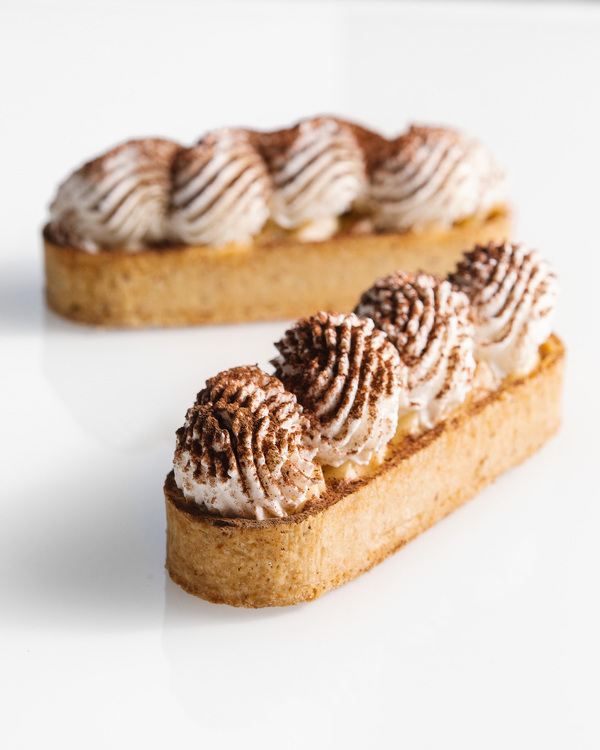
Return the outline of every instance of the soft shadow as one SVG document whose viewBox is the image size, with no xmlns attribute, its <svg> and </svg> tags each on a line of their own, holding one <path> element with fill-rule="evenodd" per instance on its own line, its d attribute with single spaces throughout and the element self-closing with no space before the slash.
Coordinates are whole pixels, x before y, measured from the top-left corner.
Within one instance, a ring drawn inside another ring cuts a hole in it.
<svg viewBox="0 0 600 750">
<path fill-rule="evenodd" d="M 171 630 L 192 629 L 212 625 L 230 627 L 241 626 L 266 620 L 271 621 L 302 610 L 307 605 L 302 604 L 291 607 L 273 607 L 254 609 L 235 607 L 223 604 L 214 604 L 187 593 L 171 580 L 169 576 L 165 571 L 165 611 L 164 624 L 165 630 Z"/>
<path fill-rule="evenodd" d="M 19 336 L 33 334 L 39 334 L 42 328 L 45 314 L 44 285 L 40 268 L 29 263 L 23 262 L 12 262 L 2 266 L 0 277 L 0 332 L 5 335 Z"/>
<path fill-rule="evenodd" d="M 10 574 L 5 575 L 3 594 L 5 609 L 4 624 L 32 630 L 101 631 L 146 630 L 160 625 L 163 611 L 164 583 L 164 513 L 157 470 L 146 477 L 134 477 L 129 481 L 118 480 L 104 467 L 95 466 L 66 476 L 32 492 L 31 486 L 21 496 L 13 497 L 19 515 L 11 521 L 12 530 L 3 550 L 10 561 Z M 44 506 L 34 510 L 31 497 L 44 500 Z"/>
<path fill-rule="evenodd" d="M 335 676 L 344 674 L 340 668 L 347 657 L 345 650 L 328 648 L 326 657 L 324 643 L 315 643 L 310 631 L 316 615 L 321 611 L 320 601 L 292 607 L 252 610 L 208 603 L 187 594 L 167 579 L 165 603 L 165 622 L 162 638 L 163 651 L 169 666 L 171 693 L 187 716 L 200 728 L 231 734 L 255 730 L 270 712 L 277 709 L 279 699 L 287 706 L 300 706 L 311 693 L 325 701 L 315 680 L 323 666 L 324 659 L 336 663 Z M 340 692 L 340 677 L 334 680 L 333 691 Z M 298 641 L 298 633 L 305 622 L 304 636 Z M 257 687 L 270 686 L 267 693 Z"/>
<path fill-rule="evenodd" d="M 290 613 L 289 608 L 249 610 L 211 604 L 187 594 L 170 580 L 164 568 L 166 522 L 161 488 L 164 480 L 164 467 L 169 465 L 162 448 L 152 455 L 124 456 L 104 465 L 80 466 L 71 473 L 31 481 L 26 489 L 11 498 L 10 534 L 4 544 L 3 588 L 4 625 L 18 629 L 81 632 L 144 630 L 165 628 L 174 633 L 188 632 L 187 637 L 214 628 L 246 626 L 280 618 Z"/>
</svg>

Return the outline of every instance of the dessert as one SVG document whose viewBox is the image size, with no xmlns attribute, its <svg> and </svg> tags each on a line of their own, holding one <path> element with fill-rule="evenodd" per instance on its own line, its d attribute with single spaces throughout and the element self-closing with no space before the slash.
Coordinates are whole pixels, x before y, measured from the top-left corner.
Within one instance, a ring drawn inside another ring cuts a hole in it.
<svg viewBox="0 0 600 750">
<path fill-rule="evenodd" d="M 297 321 L 276 345 L 278 351 L 272 376 L 255 366 L 234 368 L 208 380 L 178 433 L 173 468 L 165 483 L 167 526 L 167 569 L 172 579 L 189 592 L 210 601 L 249 607 L 279 606 L 308 601 L 362 574 L 461 505 L 501 474 L 534 453 L 559 428 L 564 346 L 550 331 L 558 285 L 552 268 L 537 252 L 518 245 L 490 243 L 468 252 L 447 279 L 432 274 L 396 272 L 379 280 L 358 299 L 354 313 L 320 313 Z"/>
<path fill-rule="evenodd" d="M 77 169 L 59 186 L 44 233 L 47 302 L 51 309 L 77 322 L 116 327 L 172 326 L 297 317 L 321 308 L 348 312 L 365 285 L 398 268 L 445 273 L 473 244 L 510 238 L 511 220 L 504 175 L 485 146 L 462 134 L 443 128 L 413 127 L 393 140 L 336 117 L 315 117 L 284 130 L 264 133 L 238 128 L 224 128 L 207 133 L 196 145 L 188 148 L 165 139 L 151 138 L 125 142 Z"/>
</svg>

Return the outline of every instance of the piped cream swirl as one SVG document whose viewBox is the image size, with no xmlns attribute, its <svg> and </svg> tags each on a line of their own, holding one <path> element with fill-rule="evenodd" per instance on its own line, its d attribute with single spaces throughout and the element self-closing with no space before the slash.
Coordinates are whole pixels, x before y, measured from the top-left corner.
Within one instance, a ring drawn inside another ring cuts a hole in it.
<svg viewBox="0 0 600 750">
<path fill-rule="evenodd" d="M 451 409 L 464 401 L 470 389 L 475 369 L 472 310 L 466 295 L 453 290 L 449 282 L 430 274 L 397 272 L 379 280 L 363 294 L 354 312 L 359 316 L 372 319 L 377 327 L 385 332 L 397 349 L 408 370 L 407 386 L 408 392 L 407 404 L 401 414 L 416 411 L 422 427 L 429 428 L 446 416 Z"/>
<path fill-rule="evenodd" d="M 355 200 L 364 192 L 367 182 L 364 156 L 349 124 L 333 118 L 321 117 L 303 121 L 292 129 L 262 136 L 263 151 L 273 178 L 272 219 L 285 229 L 298 229 L 301 237 L 308 240 L 326 239 L 337 231 L 339 216 L 350 209 Z"/>
<path fill-rule="evenodd" d="M 198 393 L 196 401 L 197 405 L 213 402 L 223 401 L 245 407 L 255 411 L 264 403 L 277 406 L 284 402 L 296 403 L 296 397 L 285 389 L 281 381 L 265 372 L 256 365 L 234 367 L 222 372 L 206 381 L 205 388 Z"/>
<path fill-rule="evenodd" d="M 488 362 L 499 377 L 528 374 L 538 362 L 538 348 L 551 334 L 558 286 L 556 275 L 551 266 L 538 252 L 519 244 L 503 243 L 491 243 L 487 246 L 478 246 L 467 254 L 454 273 L 449 276 L 451 281 L 468 295 L 477 313 L 477 323 L 475 331 L 476 352 L 478 357 Z"/>
<path fill-rule="evenodd" d="M 174 461 L 174 478 L 186 498 L 211 513 L 226 516 L 261 519 L 286 516 L 299 511 L 322 482 L 322 472 L 313 459 L 316 452 L 311 427 L 295 397 L 278 381 L 253 366 L 224 372 L 207 382 L 207 387 L 199 393 L 197 403 L 188 410 L 184 426 L 177 431 L 177 444 Z"/>
<path fill-rule="evenodd" d="M 85 164 L 62 183 L 50 208 L 50 224 L 54 238 L 61 243 L 93 251 L 115 248 L 132 251 L 163 242 L 166 234 L 166 219 L 169 200 L 171 163 L 181 147 L 170 141 L 159 139 L 143 139 L 128 142 Z"/>
<path fill-rule="evenodd" d="M 210 132 L 197 145 L 187 148 L 159 139 L 131 140 L 86 164 L 63 182 L 51 207 L 47 238 L 61 244 L 91 251 L 106 250 L 131 251 L 168 244 L 219 247 L 232 243 L 249 243 L 264 233 L 266 239 L 286 233 L 303 241 L 321 241 L 340 231 L 399 231 L 449 225 L 470 217 L 484 218 L 507 205 L 504 175 L 484 146 L 454 131 L 437 128 L 414 127 L 393 141 L 356 124 L 332 117 L 318 117 L 302 121 L 292 128 L 263 133 L 237 128 L 226 128 Z"/>
<path fill-rule="evenodd" d="M 412 126 L 409 131 L 392 142 L 388 153 L 372 171 L 369 197 L 376 227 L 386 230 L 421 229 L 437 225 L 444 227 L 473 216 L 486 216 L 496 207 L 507 204 L 505 176 L 486 147 L 480 143 L 452 130 Z"/>
<path fill-rule="evenodd" d="M 362 320 L 353 314 L 343 315 L 320 312 L 316 316 L 298 321 L 276 346 L 280 354 L 273 362 L 276 376 L 294 393 L 304 408 L 316 418 L 320 434 L 320 441 L 317 458 L 321 463 L 337 467 L 348 461 L 364 465 L 391 440 L 397 428 L 399 407 L 403 394 L 404 368 L 395 348 L 381 331 L 376 330 L 372 320 Z"/>
<path fill-rule="evenodd" d="M 171 240 L 177 243 L 218 246 L 230 243 L 248 243 L 259 233 L 269 216 L 269 200 L 272 190 L 272 183 L 264 162 L 253 145 L 248 131 L 237 129 L 223 129 L 208 134 L 194 147 L 182 151 L 174 163 L 172 177 L 172 189 L 169 233 Z"/>
</svg>

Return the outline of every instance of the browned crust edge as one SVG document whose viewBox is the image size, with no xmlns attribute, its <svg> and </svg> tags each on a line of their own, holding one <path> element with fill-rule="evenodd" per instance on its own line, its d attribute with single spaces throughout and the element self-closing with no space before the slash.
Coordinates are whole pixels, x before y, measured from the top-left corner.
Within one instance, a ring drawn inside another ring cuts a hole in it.
<svg viewBox="0 0 600 750">
<path fill-rule="evenodd" d="M 272 520 L 225 519 L 190 511 L 170 472 L 165 483 L 167 523 L 167 569 L 172 579 L 190 593 L 213 602 L 249 607 L 282 606 L 311 600 L 365 572 L 477 494 L 506 470 L 520 463 L 543 445 L 558 430 L 565 353 L 563 343 L 554 335 L 540 348 L 541 362 L 530 376 L 506 381 L 500 390 L 457 411 L 455 415 L 417 438 L 404 440 L 372 477 L 347 483 L 330 483 L 323 499 L 295 516 Z"/>
<path fill-rule="evenodd" d="M 103 251 L 95 253 L 55 244 L 44 230 L 44 247 L 47 305 L 55 312 L 73 321 L 99 326 L 122 328 L 165 327 L 297 318 L 320 309 L 348 312 L 356 303 L 361 292 L 377 278 L 400 268 L 410 271 L 423 269 L 433 273 L 444 273 L 452 269 L 463 253 L 478 243 L 511 239 L 513 219 L 508 207 L 505 211 L 483 220 L 472 220 L 445 230 L 357 236 L 346 234 L 322 242 L 272 241 L 246 246 L 231 245 L 217 249 L 199 246 L 147 249 L 134 253 Z"/>
</svg>

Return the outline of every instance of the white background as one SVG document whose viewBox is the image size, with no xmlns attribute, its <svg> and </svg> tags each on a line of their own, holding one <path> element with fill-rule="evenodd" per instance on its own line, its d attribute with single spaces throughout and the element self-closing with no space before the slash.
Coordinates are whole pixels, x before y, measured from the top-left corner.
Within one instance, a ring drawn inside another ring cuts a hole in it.
<svg viewBox="0 0 600 750">
<path fill-rule="evenodd" d="M 1 343 L 0 662 L 0 745 L 4 748 L 215 747 L 600 748 L 599 551 L 599 318 L 600 6 L 588 4 L 285 2 L 4 2 L 0 5 L 1 253 L 0 284 Z M 563 286 L 556 326 L 569 347 L 563 430 L 540 453 L 370 573 L 310 604 L 280 610 L 246 611 L 206 603 L 183 593 L 165 576 L 162 484 L 172 458 L 175 431 L 206 377 L 234 364 L 267 363 L 285 323 L 169 331 L 103 332 L 68 323 L 44 310 L 40 232 L 55 186 L 76 164 L 131 136 L 164 135 L 190 144 L 208 129 L 230 124 L 273 129 L 324 111 L 345 116 L 392 134 L 413 122 L 456 125 L 486 141 L 510 172 L 519 219 L 517 237 L 540 248 L 558 267 Z"/>
</svg>

